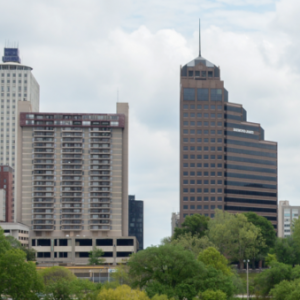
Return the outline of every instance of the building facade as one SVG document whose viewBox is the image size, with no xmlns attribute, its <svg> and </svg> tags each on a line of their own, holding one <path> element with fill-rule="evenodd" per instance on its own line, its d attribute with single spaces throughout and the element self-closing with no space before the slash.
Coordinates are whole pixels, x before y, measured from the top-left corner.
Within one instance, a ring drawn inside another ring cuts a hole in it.
<svg viewBox="0 0 300 300">
<path fill-rule="evenodd" d="M 82 114 L 60 113 L 20 113 L 21 139 L 21 144 L 18 150 L 20 152 L 22 169 L 20 173 L 21 192 L 18 201 L 20 205 L 18 216 L 31 230 L 31 246 L 36 248 L 39 262 L 61 261 L 61 257 L 51 247 L 56 247 L 68 237 L 68 251 L 63 251 L 64 261 L 74 263 L 77 258 L 87 262 L 87 247 L 91 247 L 102 238 L 120 238 L 128 236 L 128 103 L 117 103 L 117 114 Z M 38 246 L 37 240 L 46 246 Z M 75 246 L 83 247 L 80 251 Z M 135 241 L 131 248 L 137 246 Z M 81 240 L 77 246 L 76 240 Z M 88 240 L 85 245 L 84 239 Z"/>
<path fill-rule="evenodd" d="M 180 218 L 180 214 L 178 213 L 172 213 L 171 220 L 171 236 L 173 236 L 176 227 L 179 227 Z"/>
<path fill-rule="evenodd" d="M 22 246 L 27 247 L 29 246 L 29 227 L 23 224 L 19 223 L 6 222 L 4 223 L 0 223 L 0 228 L 1 226 L 4 231 L 4 235 L 7 236 L 12 236 L 19 241 L 22 245 Z"/>
<path fill-rule="evenodd" d="M 300 206 L 291 206 L 287 200 L 283 200 L 285 201 L 279 201 L 278 210 L 278 237 L 282 237 L 281 238 L 290 236 L 292 232 L 292 230 L 293 220 L 299 218 L 300 210 Z"/>
<path fill-rule="evenodd" d="M 19 53 L 19 49 L 13 48 L 4 48 L 4 55 L 2 58 L 3 63 L 0 66 L 0 77 L 1 83 L 0 87 L 1 103 L 0 116 L 1 114 L 0 132 L 1 136 L 0 143 L 1 150 L 0 155 L 0 164 L 10 166 L 14 169 L 15 174 L 18 174 L 20 165 L 18 161 L 17 150 L 19 146 L 19 141 L 18 137 L 19 133 L 19 113 L 23 111 L 31 111 L 35 112 L 39 111 L 39 85 L 33 75 L 31 67 L 21 64 Z M 15 213 L 17 204 L 15 200 L 17 197 L 16 193 L 18 185 L 17 178 L 14 178 L 14 188 L 12 215 L 15 222 L 16 222 L 16 215 Z"/>
<path fill-rule="evenodd" d="M 128 221 L 129 226 L 128 230 L 129 232 L 129 236 L 135 236 L 139 242 L 139 246 L 138 250 L 143 250 L 144 248 L 144 201 L 140 200 L 135 200 L 135 196 L 133 195 L 129 195 L 129 223 Z"/>
<path fill-rule="evenodd" d="M 198 213 L 213 217 L 215 209 L 219 209 L 234 213 L 243 212 L 255 212 L 271 221 L 275 228 L 277 227 L 277 142 L 264 141 L 264 131 L 260 124 L 248 122 L 245 110 L 241 104 L 229 103 L 228 93 L 221 78 L 220 68 L 205 59 L 199 54 L 197 58 L 182 67 L 180 71 L 180 223 L 184 220 L 185 216 Z"/>
<path fill-rule="evenodd" d="M 13 208 L 13 195 L 14 191 L 13 180 L 13 170 L 11 167 L 7 166 L 0 166 L 0 189 L 6 190 L 5 191 L 5 214 L 6 216 L 4 221 L 7 222 L 13 222 L 13 212 L 12 214 Z"/>
<path fill-rule="evenodd" d="M 7 218 L 6 209 L 6 190 L 2 189 L 0 189 L 0 222 L 6 222 L 6 216 Z"/>
</svg>

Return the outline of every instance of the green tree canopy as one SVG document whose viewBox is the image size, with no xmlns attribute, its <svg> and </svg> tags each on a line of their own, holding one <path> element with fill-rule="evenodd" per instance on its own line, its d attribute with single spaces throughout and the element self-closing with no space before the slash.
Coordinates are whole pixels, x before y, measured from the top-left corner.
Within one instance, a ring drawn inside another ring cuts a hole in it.
<svg viewBox="0 0 300 300">
<path fill-rule="evenodd" d="M 218 251 L 214 248 L 210 247 L 199 253 L 198 260 L 203 262 L 206 266 L 211 266 L 215 268 L 216 270 L 220 270 L 224 275 L 228 275 L 229 276 L 233 275 L 232 271 L 228 265 L 228 260 Z"/>
<path fill-rule="evenodd" d="M 270 292 L 270 296 L 272 296 L 272 299 L 277 300 L 299 300 L 300 298 L 300 282 L 299 280 L 291 281 L 283 280 L 274 287 Z"/>
<path fill-rule="evenodd" d="M 260 291 L 261 295 L 266 296 L 275 285 L 279 284 L 281 281 L 286 280 L 290 280 L 291 276 L 292 266 L 277 262 L 273 262 L 270 269 L 266 269 L 255 278 L 255 284 L 259 291 Z"/>
<path fill-rule="evenodd" d="M 200 294 L 200 299 L 203 300 L 227 300 L 227 295 L 223 292 L 219 290 L 215 291 L 211 290 L 207 290 Z"/>
<path fill-rule="evenodd" d="M 120 286 L 115 289 L 101 289 L 101 290 L 97 298 L 97 299 L 102 300 L 122 300 L 126 299 L 131 300 L 149 300 L 149 299 L 145 292 L 143 291 L 131 289 L 130 287 L 126 285 L 121 285 L 123 286 Z"/>
<path fill-rule="evenodd" d="M 173 239 L 177 239 L 180 235 L 185 235 L 183 234 L 189 233 L 193 236 L 196 236 L 200 238 L 205 235 L 206 229 L 207 231 L 209 218 L 203 215 L 198 214 L 194 214 L 191 216 L 187 216 L 184 221 L 181 225 L 181 227 L 177 227 L 174 232 Z"/>
<path fill-rule="evenodd" d="M 264 240 L 261 235 L 260 229 L 247 220 L 246 216 L 242 214 L 235 214 L 235 215 L 219 210 L 215 210 L 215 218 L 210 220 L 208 226 L 208 234 L 210 239 L 217 247 L 221 253 L 232 261 L 238 261 L 241 263 L 246 258 L 253 258 L 265 247 Z"/>
<path fill-rule="evenodd" d="M 137 287 L 144 288 L 149 296 L 152 297 L 156 294 L 166 294 L 169 298 L 180 295 L 184 290 L 187 299 L 192 299 L 200 289 L 201 282 L 200 281 L 206 272 L 204 264 L 196 260 L 192 252 L 185 250 L 182 246 L 166 244 L 156 247 L 152 246 L 133 255 L 128 261 L 129 271 L 129 275 L 132 279 L 132 286 L 133 288 Z"/>
<path fill-rule="evenodd" d="M 295 242 L 292 235 L 291 237 L 281 238 L 277 238 L 274 248 L 272 250 L 273 254 L 276 254 L 277 260 L 282 263 L 293 265 L 300 263 L 300 250 Z"/>
<path fill-rule="evenodd" d="M 265 241 L 266 247 L 267 245 L 266 249 L 274 247 L 277 237 L 276 232 L 272 224 L 268 219 L 253 212 L 248 212 L 243 214 L 248 218 L 249 223 L 250 222 L 260 229 L 261 233 L 262 236 Z"/>
<path fill-rule="evenodd" d="M 10 249 L 11 249 L 11 246 L 9 242 L 6 238 L 4 234 L 4 232 L 2 228 L 0 226 L 0 255 L 4 254 L 4 253 Z"/>
<path fill-rule="evenodd" d="M 43 269 L 39 271 L 39 273 L 43 279 L 45 285 L 49 285 L 51 283 L 55 283 L 55 282 L 64 280 L 65 281 L 72 281 L 78 278 L 68 269 L 64 267 L 58 266 L 54 266 L 52 267 Z"/>
<path fill-rule="evenodd" d="M 12 236 L 7 236 L 6 239 L 9 243 L 11 247 L 11 248 L 18 249 L 19 249 L 25 252 L 27 261 L 34 261 L 36 260 L 35 255 L 36 251 L 33 249 L 28 248 L 23 246 L 22 245 L 17 239 Z"/>
<path fill-rule="evenodd" d="M 39 276 L 36 270 L 35 264 L 31 262 L 26 262 L 26 254 L 22 251 L 18 249 L 12 249 L 7 251 L 0 256 L 0 295 L 6 295 L 16 300 L 19 299 L 38 299 L 35 293 L 39 292 L 43 289 L 43 285 L 42 280 Z"/>
<path fill-rule="evenodd" d="M 104 258 L 100 258 L 104 255 L 104 252 L 100 249 L 94 246 L 92 251 L 89 252 L 89 265 L 100 265 L 104 263 L 105 261 L 105 259 Z"/>
<path fill-rule="evenodd" d="M 179 245 L 183 247 L 185 249 L 190 251 L 194 254 L 195 258 L 197 258 L 199 253 L 205 249 L 209 247 L 215 247 L 213 243 L 211 242 L 207 236 L 204 236 L 200 238 L 198 236 L 194 236 L 193 237 L 191 233 L 185 233 L 184 235 L 180 235 L 177 239 L 173 239 L 171 242 L 172 245 Z"/>
</svg>

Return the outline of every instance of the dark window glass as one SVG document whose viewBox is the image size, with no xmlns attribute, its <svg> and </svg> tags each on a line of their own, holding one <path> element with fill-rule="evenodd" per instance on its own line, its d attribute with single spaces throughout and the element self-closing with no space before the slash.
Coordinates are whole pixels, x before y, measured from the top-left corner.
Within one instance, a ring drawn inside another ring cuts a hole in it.
<svg viewBox="0 0 300 300">
<path fill-rule="evenodd" d="M 218 105 L 217 108 L 218 110 L 222 110 L 222 106 L 220 105 Z"/>
<path fill-rule="evenodd" d="M 215 201 L 215 197 L 211 197 L 211 201 Z"/>
<path fill-rule="evenodd" d="M 195 197 L 190 197 L 190 201 L 195 201 Z"/>
<path fill-rule="evenodd" d="M 202 205 L 197 205 L 197 209 L 200 210 L 202 209 Z"/>
<path fill-rule="evenodd" d="M 215 176 L 215 172 L 213 170 L 211 173 L 211 176 Z"/>
<path fill-rule="evenodd" d="M 209 199 L 206 195 L 206 197 L 204 197 L 204 201 L 209 201 Z"/>
<path fill-rule="evenodd" d="M 218 168 L 222 168 L 222 164 L 218 163 L 217 166 Z"/>
<path fill-rule="evenodd" d="M 277 174 L 277 169 L 259 168 L 260 167 L 245 166 L 239 165 L 225 164 L 225 168 L 230 169 L 238 170 L 251 171 L 257 172 L 270 173 Z"/>
<path fill-rule="evenodd" d="M 190 167 L 195 167 L 195 163 L 190 163 Z"/>
<path fill-rule="evenodd" d="M 202 138 L 197 138 L 197 142 L 200 143 L 202 142 Z"/>
<path fill-rule="evenodd" d="M 202 155 L 197 155 L 197 159 L 202 159 Z"/>
<path fill-rule="evenodd" d="M 217 122 L 217 126 L 222 126 L 222 122 Z"/>
<path fill-rule="evenodd" d="M 200 196 L 198 196 L 197 199 L 197 201 L 202 201 L 202 197 Z"/>
<path fill-rule="evenodd" d="M 202 164 L 201 163 L 197 163 L 197 167 L 200 168 L 202 167 Z"/>
<path fill-rule="evenodd" d="M 208 76 L 209 78 L 213 77 L 213 71 L 208 71 Z"/>
<path fill-rule="evenodd" d="M 197 126 L 202 126 L 202 122 L 201 121 L 197 121 Z"/>
<path fill-rule="evenodd" d="M 192 151 L 196 150 L 195 149 L 195 146 L 191 146 L 190 149 Z"/>
<path fill-rule="evenodd" d="M 217 183 L 218 184 L 222 184 L 222 180 L 218 180 Z"/>
<path fill-rule="evenodd" d="M 222 172 L 217 172 L 217 176 L 222 176 Z"/>
<path fill-rule="evenodd" d="M 209 106 L 208 105 L 204 105 L 204 109 L 207 110 L 209 109 Z"/>
<path fill-rule="evenodd" d="M 277 209 L 275 208 L 273 209 L 269 208 L 265 208 L 249 207 L 231 206 L 226 205 L 225 208 L 226 211 L 244 211 L 261 212 L 276 213 L 277 211 Z"/>
<path fill-rule="evenodd" d="M 204 134 L 209 134 L 209 130 L 204 130 Z"/>
<path fill-rule="evenodd" d="M 200 146 L 198 146 L 197 149 L 197 151 L 202 151 L 202 147 Z"/>
<path fill-rule="evenodd" d="M 191 104 L 190 107 L 190 109 L 195 109 L 195 105 L 193 104 Z"/>
<path fill-rule="evenodd" d="M 183 197 L 183 201 L 188 201 L 188 197 Z"/>
<path fill-rule="evenodd" d="M 277 154 L 276 153 L 272 153 L 268 152 L 257 151 L 242 149 L 237 149 L 229 147 L 225 147 L 225 152 L 232 153 L 246 154 L 249 155 L 260 156 L 273 158 L 277 158 Z"/>
<path fill-rule="evenodd" d="M 213 111 L 215 109 L 215 105 L 211 105 L 210 107 Z"/>
<path fill-rule="evenodd" d="M 222 139 L 220 138 L 218 138 L 217 141 L 218 143 L 222 143 Z"/>
<path fill-rule="evenodd" d="M 200 188 L 198 188 L 197 191 L 197 193 L 202 193 L 202 189 Z"/>
<path fill-rule="evenodd" d="M 208 168 L 208 163 L 204 163 L 204 167 L 207 168 Z M 205 174 L 205 173 L 204 172 L 204 174 Z"/>
<path fill-rule="evenodd" d="M 277 189 L 277 185 L 264 184 L 260 183 L 241 182 L 230 181 L 225 180 L 225 185 L 232 186 L 238 186 L 254 188 L 274 189 Z"/>
<path fill-rule="evenodd" d="M 183 209 L 188 209 L 188 205 L 183 205 Z"/>
<path fill-rule="evenodd" d="M 190 134 L 195 134 L 195 130 L 193 129 L 191 129 L 190 132 Z"/>
<path fill-rule="evenodd" d="M 211 192 L 211 193 L 215 193 L 216 192 L 214 187 L 213 189 L 212 187 Z"/>
<path fill-rule="evenodd" d="M 201 77 L 206 77 L 206 71 L 201 71 Z"/>
<path fill-rule="evenodd" d="M 222 197 L 217 197 L 218 202 L 219 201 L 222 201 Z"/>
<path fill-rule="evenodd" d="M 225 193 L 228 194 L 232 194 L 245 195 L 260 196 L 273 197 L 277 197 L 277 193 L 263 192 L 249 191 L 237 190 L 225 189 Z"/>
<path fill-rule="evenodd" d="M 211 163 L 211 167 L 214 168 L 215 168 L 216 164 L 215 166 L 215 163 Z"/>
<path fill-rule="evenodd" d="M 190 155 L 191 160 L 192 159 L 195 159 L 195 155 Z"/>
<path fill-rule="evenodd" d="M 225 201 L 228 202 L 242 203 L 257 204 L 275 205 L 277 205 L 277 201 L 271 200 L 265 200 L 251 199 L 237 198 L 225 197 Z"/>
<path fill-rule="evenodd" d="M 222 159 L 222 155 L 217 155 L 217 159 Z"/>
<path fill-rule="evenodd" d="M 190 209 L 193 210 L 195 209 L 195 205 L 190 205 Z"/>
<path fill-rule="evenodd" d="M 188 163 L 183 163 L 183 167 L 188 167 Z"/>
<path fill-rule="evenodd" d="M 195 184 L 195 180 L 190 180 L 190 184 Z"/>
<path fill-rule="evenodd" d="M 211 205 L 211 209 L 215 209 L 215 205 Z"/>
<path fill-rule="evenodd" d="M 211 130 L 211 134 L 215 134 L 215 130 Z"/>
<path fill-rule="evenodd" d="M 218 130 L 217 133 L 218 134 L 222 134 L 222 130 Z"/>
<path fill-rule="evenodd" d="M 202 109 L 202 107 L 199 103 L 197 106 L 197 109 Z"/>
<path fill-rule="evenodd" d="M 276 161 L 261 160 L 257 159 L 245 158 L 239 157 L 225 156 L 225 160 L 240 162 L 254 163 L 257 164 L 271 165 L 275 166 L 277 165 Z"/>
<path fill-rule="evenodd" d="M 202 180 L 197 180 L 197 184 L 202 184 Z"/>
<path fill-rule="evenodd" d="M 235 107 L 227 105 L 225 105 L 224 108 L 225 111 L 229 111 L 241 113 L 241 111 L 242 107 Z"/>
<path fill-rule="evenodd" d="M 194 187 L 193 189 L 192 187 L 190 190 L 191 193 L 194 193 L 195 191 Z"/>
<path fill-rule="evenodd" d="M 187 143 L 188 142 L 188 138 L 183 138 L 183 142 Z"/>
<path fill-rule="evenodd" d="M 190 176 L 195 176 L 195 172 L 193 171 L 191 171 L 190 174 Z"/>
<path fill-rule="evenodd" d="M 206 145 L 204 148 L 204 151 L 208 151 L 209 149 L 208 145 L 207 147 Z"/>
<path fill-rule="evenodd" d="M 225 176 L 228 177 L 236 178 L 251 179 L 257 180 L 270 181 L 276 181 L 277 183 L 277 177 L 263 176 L 256 175 L 250 174 L 243 174 L 237 173 L 225 172 Z"/>
<path fill-rule="evenodd" d="M 190 138 L 190 142 L 193 143 L 195 142 L 195 138 Z"/>
<path fill-rule="evenodd" d="M 184 104 L 183 107 L 183 109 L 188 109 L 188 105 L 186 104 Z"/>
<path fill-rule="evenodd" d="M 200 171 L 198 171 L 197 174 L 197 176 L 202 176 L 202 172 Z"/>
<path fill-rule="evenodd" d="M 210 157 L 211 159 L 215 159 L 215 155 L 211 155 Z"/>
<path fill-rule="evenodd" d="M 184 129 L 183 132 L 183 134 L 188 134 L 188 129 Z"/>
<path fill-rule="evenodd" d="M 218 205 L 217 207 L 218 209 L 222 209 L 222 205 Z"/>
<path fill-rule="evenodd" d="M 211 101 L 222 101 L 222 89 L 213 89 L 209 90 L 211 91 L 210 97 L 211 95 Z"/>
<path fill-rule="evenodd" d="M 197 130 L 197 134 L 202 134 L 202 130 Z"/>
<path fill-rule="evenodd" d="M 209 184 L 209 180 L 204 180 L 204 182 L 203 180 L 204 184 Z"/>
<path fill-rule="evenodd" d="M 188 189 L 186 188 L 184 188 L 183 191 L 183 193 L 188 193 Z"/>
<path fill-rule="evenodd" d="M 224 114 L 224 118 L 227 119 L 239 121 L 242 121 L 241 116 L 232 115 L 228 114 Z"/>
<path fill-rule="evenodd" d="M 188 176 L 188 172 L 183 172 L 183 176 Z"/>
<path fill-rule="evenodd" d="M 195 113 L 190 113 L 190 117 L 195 117 Z"/>
<path fill-rule="evenodd" d="M 188 184 L 188 180 L 183 180 L 183 184 Z"/>
<path fill-rule="evenodd" d="M 198 88 L 197 91 L 197 100 L 200 101 L 208 101 L 209 99 L 209 89 L 205 88 Z"/>
<path fill-rule="evenodd" d="M 183 100 L 186 101 L 194 101 L 195 99 L 195 89 L 193 88 L 183 88 Z"/>
<path fill-rule="evenodd" d="M 208 205 L 204 205 L 204 209 L 208 210 L 209 208 L 209 206 Z"/>
<path fill-rule="evenodd" d="M 184 117 L 188 117 L 188 113 L 184 113 L 183 116 Z"/>
<path fill-rule="evenodd" d="M 204 193 L 208 193 L 209 191 L 209 189 L 208 188 L 204 188 Z"/>
<path fill-rule="evenodd" d="M 215 114 L 211 114 L 211 116 L 210 114 L 211 118 L 215 118 Z"/>
<path fill-rule="evenodd" d="M 190 124 L 191 126 L 195 126 L 195 121 L 191 121 Z"/>
<path fill-rule="evenodd" d="M 211 151 L 215 151 L 215 146 L 211 146 L 210 150 L 211 148 Z"/>
<path fill-rule="evenodd" d="M 211 180 L 211 184 L 215 184 L 215 180 Z"/>
<path fill-rule="evenodd" d="M 209 141 L 209 139 L 208 138 L 204 138 L 204 142 L 208 143 Z"/>
<path fill-rule="evenodd" d="M 186 155 L 183 155 L 183 159 L 188 159 L 188 155 L 184 154 Z"/>
<path fill-rule="evenodd" d="M 249 139 L 255 140 L 259 140 L 260 139 L 259 135 L 243 133 L 239 132 L 231 131 L 226 130 L 224 133 L 226 136 L 233 137 L 239 137 Z"/>
<path fill-rule="evenodd" d="M 204 118 L 208 118 L 209 116 L 209 114 L 208 113 L 204 113 Z"/>
<path fill-rule="evenodd" d="M 204 155 L 204 157 L 203 155 L 204 159 L 209 159 L 209 155 Z"/>
<path fill-rule="evenodd" d="M 193 73 L 194 75 L 193 71 L 189 70 L 191 71 L 188 71 L 188 73 L 189 77 L 193 77 Z"/>
<path fill-rule="evenodd" d="M 213 120 L 211 123 L 211 126 L 215 127 L 213 126 L 215 126 L 215 122 Z"/>
<path fill-rule="evenodd" d="M 237 145 L 251 147 L 263 149 L 273 150 L 275 151 L 277 150 L 277 146 L 276 145 L 272 145 L 262 144 L 259 142 L 250 142 L 235 140 L 225 139 L 224 143 Z"/>
<path fill-rule="evenodd" d="M 183 150 L 186 151 L 188 150 L 188 146 L 183 146 Z"/>
<path fill-rule="evenodd" d="M 211 143 L 214 143 L 215 142 L 215 138 L 211 138 Z"/>
<path fill-rule="evenodd" d="M 214 218 L 215 214 L 211 213 L 210 217 L 213 218 Z"/>
<path fill-rule="evenodd" d="M 195 71 L 195 76 L 198 77 L 200 76 L 200 71 Z"/>
<path fill-rule="evenodd" d="M 183 124 L 184 126 L 188 126 L 188 121 L 184 121 Z"/>
<path fill-rule="evenodd" d="M 218 193 L 222 193 L 222 189 L 219 189 L 218 187 L 217 191 Z"/>
</svg>

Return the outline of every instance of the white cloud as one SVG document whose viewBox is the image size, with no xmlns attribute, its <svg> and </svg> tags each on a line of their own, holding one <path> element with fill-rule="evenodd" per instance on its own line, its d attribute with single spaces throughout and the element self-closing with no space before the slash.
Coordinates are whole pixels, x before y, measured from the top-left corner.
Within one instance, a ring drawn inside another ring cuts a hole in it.
<svg viewBox="0 0 300 300">
<path fill-rule="evenodd" d="M 170 234 L 170 219 L 172 210 L 179 210 L 179 67 L 197 56 L 198 50 L 198 16 L 202 17 L 202 52 L 204 57 L 221 67 L 221 75 L 229 92 L 230 101 L 243 104 L 248 113 L 248 120 L 261 123 L 265 130 L 267 139 L 279 142 L 279 199 L 289 199 L 296 203 L 300 193 L 297 180 L 300 158 L 298 151 L 300 145 L 299 90 L 300 39 L 297 31 L 299 4 L 296 0 L 266 1 L 243 1 L 239 0 L 201 1 L 192 0 L 186 1 L 136 1 L 132 0 L 118 1 L 98 1 L 56 0 L 48 2 L 29 0 L 25 2 L 13 0 L 1 3 L 4 12 L 0 21 L 0 35 L 8 39 L 20 41 L 23 63 L 33 66 L 35 75 L 41 86 L 41 107 L 43 111 L 114 112 L 118 89 L 120 101 L 129 102 L 130 108 L 130 184 L 129 191 L 139 199 L 145 199 L 145 245 L 156 244 L 165 236 Z M 276 3 L 276 9 L 267 11 L 259 8 Z"/>
</svg>

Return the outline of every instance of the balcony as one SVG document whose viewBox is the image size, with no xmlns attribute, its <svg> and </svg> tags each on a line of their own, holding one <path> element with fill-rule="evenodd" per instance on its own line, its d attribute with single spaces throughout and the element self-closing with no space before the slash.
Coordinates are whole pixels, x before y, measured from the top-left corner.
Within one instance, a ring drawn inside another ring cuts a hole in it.
<svg viewBox="0 0 300 300">
<path fill-rule="evenodd" d="M 54 209 L 50 209 L 49 208 L 45 209 L 34 209 L 33 212 L 34 214 L 39 213 L 47 214 L 55 212 L 54 211 Z"/>
<path fill-rule="evenodd" d="M 70 213 L 74 214 L 72 213 L 79 214 L 77 213 L 82 213 L 82 210 L 77 208 L 72 209 L 64 208 L 62 210 L 62 214 Z"/>
<path fill-rule="evenodd" d="M 47 148 L 45 147 L 49 148 L 53 148 L 55 147 L 54 143 L 39 143 L 35 142 L 34 145 L 35 148 L 43 147 Z"/>
<path fill-rule="evenodd" d="M 111 212 L 110 209 L 102 209 L 92 208 L 90 210 L 89 208 L 89 212 L 92 214 L 97 213 L 110 213 Z"/>
<path fill-rule="evenodd" d="M 63 194 L 62 192 L 62 197 L 82 197 L 82 193 L 77 193 L 73 192 L 75 193 L 65 192 Z"/>
<path fill-rule="evenodd" d="M 89 228 L 91 231 L 95 230 L 99 230 L 106 231 L 110 230 L 110 226 L 104 225 L 90 225 Z"/>
<path fill-rule="evenodd" d="M 49 197 L 53 198 L 54 197 L 54 193 L 48 192 L 35 192 L 33 196 L 34 197 L 42 197 L 47 198 L 45 197 L 49 198 Z"/>
<path fill-rule="evenodd" d="M 82 143 L 62 143 L 62 147 L 65 148 L 82 148 Z"/>
<path fill-rule="evenodd" d="M 33 167 L 34 165 L 34 169 L 49 169 L 53 170 L 54 169 L 54 165 L 44 165 L 34 164 Z"/>
<path fill-rule="evenodd" d="M 37 231 L 41 230 L 42 231 L 50 231 L 55 230 L 55 227 L 52 225 L 33 225 L 32 228 L 32 230 Z"/>
<path fill-rule="evenodd" d="M 81 198 L 62 198 L 61 201 L 63 203 L 78 203 L 80 202 L 81 204 L 82 200 Z"/>
<path fill-rule="evenodd" d="M 62 186 L 81 186 L 83 185 L 82 181 L 62 181 Z"/>
</svg>

